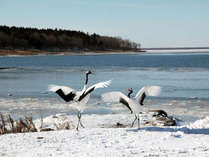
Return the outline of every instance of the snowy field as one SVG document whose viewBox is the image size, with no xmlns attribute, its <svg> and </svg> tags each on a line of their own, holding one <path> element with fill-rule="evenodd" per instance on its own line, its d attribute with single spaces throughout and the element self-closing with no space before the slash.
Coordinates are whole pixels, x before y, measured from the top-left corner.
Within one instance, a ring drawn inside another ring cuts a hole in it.
<svg viewBox="0 0 209 157">
<path fill-rule="evenodd" d="M 137 130 L 137 125 L 130 129 L 130 125 L 134 117 L 130 114 L 120 114 L 98 115 L 94 114 L 90 115 L 83 114 L 82 121 L 86 128 L 80 128 L 78 132 L 76 129 L 77 119 L 76 115 L 59 115 L 47 117 L 43 119 L 43 127 L 47 128 L 48 127 L 53 128 L 55 122 L 58 126 L 64 123 L 69 122 L 72 129 L 46 132 L 27 133 L 17 134 L 8 134 L 0 136 L 0 156 L 7 157 L 7 156 L 24 157 L 46 157 L 50 156 L 54 157 L 61 156 L 65 157 L 70 156 L 84 157 L 91 156 L 103 157 L 108 156 L 120 157 L 133 156 L 141 157 L 140 156 L 152 157 L 159 156 L 159 157 L 166 156 L 170 157 L 189 156 L 199 156 L 204 157 L 209 156 L 209 117 L 199 120 L 187 125 L 180 125 L 173 127 L 160 126 L 160 123 L 156 126 L 149 126 L 143 125 L 146 118 L 147 119 L 154 120 L 150 115 L 142 115 L 141 120 L 141 128 Z M 124 125 L 124 128 L 116 128 L 115 124 L 119 122 Z M 37 127 L 40 126 L 40 118 L 34 121 Z"/>
</svg>

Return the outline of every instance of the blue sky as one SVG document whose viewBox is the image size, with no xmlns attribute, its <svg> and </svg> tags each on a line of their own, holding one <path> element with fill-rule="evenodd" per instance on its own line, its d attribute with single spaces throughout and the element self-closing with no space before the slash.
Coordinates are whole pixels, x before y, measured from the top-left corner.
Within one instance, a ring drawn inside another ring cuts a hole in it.
<svg viewBox="0 0 209 157">
<path fill-rule="evenodd" d="M 209 0 L 131 0 L 32 0 L 0 0 L 0 25 L 48 28 L 60 28 L 74 30 L 79 30 L 85 32 L 111 36 L 119 36 L 125 39 L 129 39 L 142 44 L 142 47 L 162 47 L 185 46 L 209 46 Z"/>
</svg>

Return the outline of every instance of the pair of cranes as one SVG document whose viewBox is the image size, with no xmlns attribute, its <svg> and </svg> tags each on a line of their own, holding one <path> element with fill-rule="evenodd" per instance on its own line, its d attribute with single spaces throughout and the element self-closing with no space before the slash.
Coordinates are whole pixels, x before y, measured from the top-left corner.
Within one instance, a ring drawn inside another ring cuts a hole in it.
<svg viewBox="0 0 209 157">
<path fill-rule="evenodd" d="M 87 88 L 88 82 L 88 76 L 93 73 L 90 70 L 86 72 L 86 77 L 84 86 L 82 90 L 81 91 L 77 91 L 69 87 L 63 86 L 53 85 L 49 85 L 49 91 L 51 91 L 57 93 L 64 101 L 69 102 L 74 102 L 73 104 L 74 106 L 78 111 L 77 115 L 78 119 L 78 123 L 76 129 L 78 130 L 79 125 L 84 128 L 83 124 L 81 122 L 81 113 L 83 112 L 85 104 L 88 102 L 90 95 L 95 89 L 107 87 L 111 84 L 111 80 L 106 81 L 97 83 Z M 143 103 L 146 96 L 156 96 L 160 94 L 161 88 L 158 86 L 145 86 L 139 90 L 136 95 L 132 100 L 131 97 L 132 92 L 133 94 L 133 89 L 131 88 L 128 89 L 129 92 L 127 96 L 121 92 L 117 91 L 110 92 L 102 94 L 102 100 L 105 102 L 118 102 L 126 106 L 135 116 L 135 118 L 131 126 L 133 127 L 134 124 L 137 119 L 138 121 L 138 128 L 139 126 L 139 114 L 140 112 L 139 105 L 144 105 Z"/>
</svg>

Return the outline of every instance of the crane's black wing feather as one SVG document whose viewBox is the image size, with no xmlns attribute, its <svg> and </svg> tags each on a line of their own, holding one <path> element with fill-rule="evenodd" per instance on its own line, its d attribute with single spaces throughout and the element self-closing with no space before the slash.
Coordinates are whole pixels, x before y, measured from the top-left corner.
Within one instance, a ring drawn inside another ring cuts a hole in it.
<svg viewBox="0 0 209 157">
<path fill-rule="evenodd" d="M 80 96 L 78 100 L 79 102 L 89 94 L 96 88 L 94 87 L 91 88 L 86 91 Z"/>
<path fill-rule="evenodd" d="M 63 91 L 61 90 L 63 89 L 58 89 L 56 92 L 59 96 L 67 102 L 72 101 L 76 95 L 74 92 L 70 92 L 69 94 L 65 95 Z"/>
<path fill-rule="evenodd" d="M 146 97 L 146 96 L 145 92 L 144 92 L 141 97 L 140 102 L 139 101 L 140 105 L 144 106 L 142 105 L 145 105 L 143 103 Z"/>
<path fill-rule="evenodd" d="M 131 112 L 132 115 L 133 112 L 128 103 L 124 98 L 120 97 L 119 102 L 125 105 Z"/>
</svg>

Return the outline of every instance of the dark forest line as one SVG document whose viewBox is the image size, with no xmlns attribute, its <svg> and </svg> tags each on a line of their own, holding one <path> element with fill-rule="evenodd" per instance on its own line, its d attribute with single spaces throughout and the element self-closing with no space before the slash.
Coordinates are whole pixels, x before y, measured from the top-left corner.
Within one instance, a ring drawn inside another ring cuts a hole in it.
<svg viewBox="0 0 209 157">
<path fill-rule="evenodd" d="M 20 51 L 29 51 L 34 52 L 38 51 L 43 52 L 41 51 L 56 52 L 73 52 L 104 51 L 135 51 L 139 50 L 140 44 L 138 44 L 129 40 L 125 40 L 119 37 L 115 37 L 103 36 L 96 34 L 95 33 L 91 35 L 80 31 L 75 31 L 60 29 L 40 29 L 34 28 L 16 27 L 0 26 L 0 47 L 1 51 L 3 50 L 10 51 L 14 50 L 15 51 L 19 50 Z"/>
</svg>

